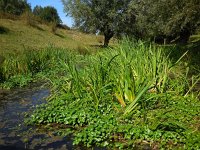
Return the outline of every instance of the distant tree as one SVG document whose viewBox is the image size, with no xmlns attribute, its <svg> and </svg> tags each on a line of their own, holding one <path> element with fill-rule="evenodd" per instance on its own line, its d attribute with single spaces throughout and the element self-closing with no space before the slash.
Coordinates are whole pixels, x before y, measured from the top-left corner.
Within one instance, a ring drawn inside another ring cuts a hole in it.
<svg viewBox="0 0 200 150">
<path fill-rule="evenodd" d="M 27 11 L 31 11 L 31 8 L 30 4 L 27 3 L 27 0 L 0 0 L 0 12 L 8 13 L 16 15 L 20 15 L 26 11 L 29 10 Z"/>
<path fill-rule="evenodd" d="M 43 8 L 41 6 L 37 5 L 36 5 L 33 10 L 33 14 L 37 16 L 41 15 L 41 14 L 43 10 Z"/>
<path fill-rule="evenodd" d="M 135 13 L 136 11 L 136 23 L 134 26 L 136 36 L 137 35 L 140 37 L 145 38 L 143 37 L 150 38 L 157 38 L 166 39 L 166 41 L 171 42 L 169 41 L 174 41 L 182 43 L 186 43 L 189 39 L 190 35 L 192 34 L 199 28 L 200 24 L 200 0 L 164 0 L 160 1 L 150 0 L 144 0 L 142 1 L 133 1 L 133 6 L 132 8 Z"/>
<path fill-rule="evenodd" d="M 59 16 L 57 11 L 54 7 L 50 6 L 44 7 L 44 8 L 40 6 L 39 7 L 38 5 L 34 7 L 33 12 L 34 15 L 38 16 L 43 20 L 49 22 L 54 22 L 58 24 L 62 22 Z"/>
<path fill-rule="evenodd" d="M 108 46 L 110 40 L 114 35 L 115 34 L 117 35 L 123 32 L 130 20 L 131 19 L 127 17 L 129 4 L 130 4 L 131 0 L 62 0 L 63 3 L 65 8 L 65 12 L 69 15 L 74 18 L 74 23 L 75 21 L 74 27 L 76 27 L 80 29 L 85 32 L 95 33 L 99 32 L 103 33 L 104 37 L 105 37 L 104 42 L 104 46 Z M 135 18 L 133 17 L 131 16 L 131 18 Z M 134 19 L 133 22 L 131 23 L 134 23 Z"/>
</svg>

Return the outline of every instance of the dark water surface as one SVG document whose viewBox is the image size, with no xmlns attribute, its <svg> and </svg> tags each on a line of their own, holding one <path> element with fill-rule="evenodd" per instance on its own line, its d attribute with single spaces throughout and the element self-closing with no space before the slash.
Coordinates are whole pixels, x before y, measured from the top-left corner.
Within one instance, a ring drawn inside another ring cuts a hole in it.
<svg viewBox="0 0 200 150">
<path fill-rule="evenodd" d="M 33 111 L 38 104 L 45 103 L 45 99 L 50 95 L 50 90 L 43 88 L 37 84 L 29 87 L 25 89 L 25 88 L 4 91 L 0 89 L 0 150 L 17 149 L 21 150 L 22 149 L 48 149 L 52 150 L 57 149 L 82 149 L 80 148 L 74 148 L 72 145 L 72 140 L 68 137 L 60 137 L 47 132 L 41 132 L 36 128 L 28 127 L 24 125 L 24 114 L 29 111 Z"/>
</svg>

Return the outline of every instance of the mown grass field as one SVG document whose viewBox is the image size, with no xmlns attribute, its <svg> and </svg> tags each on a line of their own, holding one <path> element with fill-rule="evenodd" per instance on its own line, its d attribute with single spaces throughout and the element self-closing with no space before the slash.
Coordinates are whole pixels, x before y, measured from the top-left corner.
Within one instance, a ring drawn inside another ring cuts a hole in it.
<svg viewBox="0 0 200 150">
<path fill-rule="evenodd" d="M 141 41 L 132 41 L 128 39 L 124 39 L 111 48 L 100 49 L 94 53 L 89 53 L 94 47 L 87 48 L 91 45 L 100 45 L 99 40 L 93 35 L 88 35 L 73 31 L 58 30 L 56 35 L 53 34 L 48 26 L 40 25 L 41 30 L 26 26 L 22 21 L 0 20 L 2 21 L 0 25 L 8 28 L 8 32 L 1 34 L 1 39 L 4 43 L 2 44 L 1 51 L 19 51 L 16 53 L 4 53 L 5 61 L 0 65 L 1 88 L 10 88 L 20 86 L 26 86 L 28 83 L 40 80 L 47 81 L 50 85 L 52 92 L 46 103 L 38 106 L 36 110 L 27 116 L 26 123 L 30 125 L 46 126 L 48 130 L 56 130 L 57 135 L 65 136 L 73 134 L 74 139 L 73 144 L 75 145 L 82 144 L 89 148 L 95 146 L 106 147 L 110 149 L 200 149 L 200 103 L 199 99 L 200 95 L 199 84 L 200 78 L 198 52 L 198 43 L 192 43 L 186 46 L 161 46 Z"/>
</svg>

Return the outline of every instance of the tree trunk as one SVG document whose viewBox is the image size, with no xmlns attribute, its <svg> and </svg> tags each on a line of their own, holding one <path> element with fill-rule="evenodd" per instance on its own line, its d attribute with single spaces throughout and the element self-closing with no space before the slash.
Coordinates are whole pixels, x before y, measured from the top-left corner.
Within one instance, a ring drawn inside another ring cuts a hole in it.
<svg viewBox="0 0 200 150">
<path fill-rule="evenodd" d="M 108 30 L 104 32 L 104 47 L 107 47 L 111 38 L 112 38 L 114 34 L 113 31 L 109 30 Z"/>
<path fill-rule="evenodd" d="M 189 40 L 191 33 L 189 29 L 185 28 L 180 32 L 180 37 L 178 41 L 180 44 L 186 44 Z"/>
<path fill-rule="evenodd" d="M 104 47 L 107 47 L 111 38 L 108 37 L 110 36 L 104 35 L 105 36 L 104 39 Z"/>
</svg>

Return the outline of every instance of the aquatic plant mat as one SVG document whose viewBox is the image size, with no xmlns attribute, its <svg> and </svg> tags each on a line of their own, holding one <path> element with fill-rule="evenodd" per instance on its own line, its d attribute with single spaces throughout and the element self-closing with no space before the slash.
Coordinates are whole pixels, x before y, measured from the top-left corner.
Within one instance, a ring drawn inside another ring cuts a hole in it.
<svg viewBox="0 0 200 150">
<path fill-rule="evenodd" d="M 19 68 L 23 68 L 23 73 L 12 73 L 24 76 L 25 75 L 35 79 L 39 78 L 50 82 L 52 87 L 52 93 L 46 104 L 39 105 L 35 111 L 29 115 L 25 122 L 29 125 L 47 126 L 50 130 L 55 129 L 56 134 L 63 136 L 74 135 L 73 145 L 83 145 L 87 147 L 92 147 L 96 146 L 111 149 L 131 149 L 136 148 L 141 149 L 146 148 L 159 149 L 163 148 L 172 149 L 200 149 L 200 99 L 199 101 L 200 94 L 198 85 L 200 78 L 199 74 L 190 74 L 191 67 L 181 60 L 187 56 L 187 51 L 175 61 L 170 59 L 171 49 L 167 49 L 142 42 L 133 42 L 127 39 L 112 48 L 101 49 L 95 53 L 82 55 L 74 52 L 56 49 L 52 49 L 39 55 L 35 52 L 26 54 L 23 64 L 28 64 L 22 67 L 18 64 Z M 21 82 L 17 76 L 17 83 L 15 77 L 3 66 L 1 74 L 4 78 L 4 87 L 9 83 L 16 83 L 21 86 Z M 56 126 L 61 126 L 61 128 L 53 129 Z M 9 63 L 4 61 L 4 65 Z M 11 64 L 17 64 L 16 62 Z"/>
</svg>

